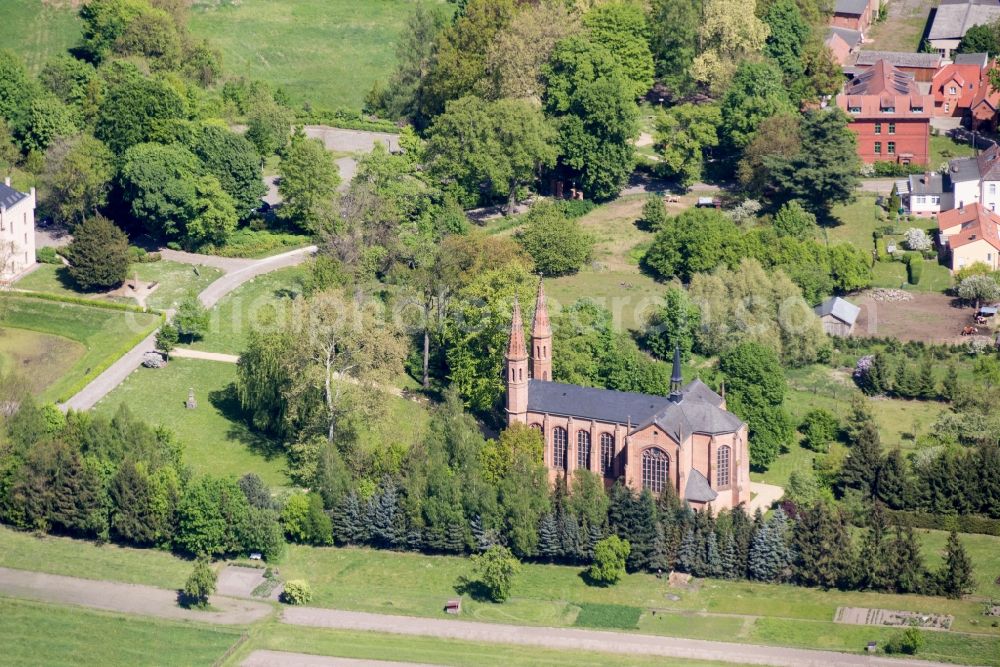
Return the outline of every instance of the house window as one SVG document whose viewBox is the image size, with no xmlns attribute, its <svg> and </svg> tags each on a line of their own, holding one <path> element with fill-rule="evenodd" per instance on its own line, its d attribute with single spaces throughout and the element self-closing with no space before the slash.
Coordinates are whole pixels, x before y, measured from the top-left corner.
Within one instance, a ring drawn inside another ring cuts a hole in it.
<svg viewBox="0 0 1000 667">
<path fill-rule="evenodd" d="M 566 470 L 567 466 L 567 456 L 568 442 L 566 430 L 560 427 L 556 427 L 553 431 L 553 466 L 558 469 Z"/>
<path fill-rule="evenodd" d="M 913 199 L 913 203 L 916 204 L 921 204 L 925 203 L 924 201 L 924 197 L 918 196 L 914 196 Z"/>
<path fill-rule="evenodd" d="M 888 142 L 887 149 L 888 154 L 895 154 L 895 149 L 896 147 L 895 142 Z"/>
<path fill-rule="evenodd" d="M 880 110 L 884 113 L 895 113 L 895 107 L 885 107 Z"/>
<path fill-rule="evenodd" d="M 957 89 L 955 86 L 951 86 L 949 89 L 949 94 L 954 95 L 958 94 L 957 93 Z"/>
<path fill-rule="evenodd" d="M 614 436 L 609 433 L 602 433 L 600 438 L 601 452 L 601 466 L 604 474 L 607 478 L 613 475 L 614 447 Z"/>
<path fill-rule="evenodd" d="M 922 106 L 915 106 L 911 107 L 911 112 L 916 113 L 922 113 L 924 109 L 923 108 Z"/>
<path fill-rule="evenodd" d="M 888 124 L 888 134 L 893 135 L 895 134 L 896 129 L 896 125 L 893 121 Z"/>
<path fill-rule="evenodd" d="M 669 474 L 669 458 L 665 451 L 655 447 L 653 447 L 644 451 L 642 455 L 642 483 L 644 489 L 648 489 L 655 494 L 660 494 L 665 486 L 667 482 Z"/>
<path fill-rule="evenodd" d="M 860 107 L 854 106 L 856 107 L 849 107 L 848 112 L 854 114 L 860 114 L 861 112 L 861 107 Z"/>
<path fill-rule="evenodd" d="M 717 487 L 722 487 L 729 486 L 730 482 L 730 456 L 731 452 L 729 446 L 724 445 L 719 448 L 717 452 L 716 481 Z"/>
<path fill-rule="evenodd" d="M 991 182 L 988 187 L 990 196 L 991 195 L 995 195 L 996 193 L 996 183 Z"/>
<path fill-rule="evenodd" d="M 929 198 L 931 204 L 940 204 L 940 197 L 938 196 L 932 196 Z"/>
<path fill-rule="evenodd" d="M 577 468 L 590 469 L 591 445 L 591 440 L 590 433 L 585 430 L 578 431 L 577 446 Z"/>
<path fill-rule="evenodd" d="M 875 142 L 874 145 L 874 153 L 877 154 L 881 154 L 882 150 L 882 142 Z"/>
<path fill-rule="evenodd" d="M 950 103 L 946 102 L 944 104 L 944 110 L 945 112 L 949 112 L 950 110 Z"/>
<path fill-rule="evenodd" d="M 882 123 L 877 121 L 874 125 L 874 132 L 876 135 L 881 134 L 882 128 Z"/>
</svg>

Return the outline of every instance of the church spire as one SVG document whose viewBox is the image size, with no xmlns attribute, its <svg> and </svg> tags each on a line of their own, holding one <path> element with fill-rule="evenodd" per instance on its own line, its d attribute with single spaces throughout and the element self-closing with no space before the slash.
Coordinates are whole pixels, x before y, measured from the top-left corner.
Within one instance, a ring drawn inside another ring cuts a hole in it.
<svg viewBox="0 0 1000 667">
<path fill-rule="evenodd" d="M 681 357 L 679 345 L 675 345 L 672 373 L 670 381 L 670 400 L 675 403 L 679 403 L 682 399 L 681 387 L 683 379 L 681 372 Z"/>
<path fill-rule="evenodd" d="M 552 362 L 551 355 L 552 333 L 547 308 L 543 283 L 540 277 L 539 280 L 532 330 L 532 375 L 534 379 L 548 381 L 552 380 Z"/>
<path fill-rule="evenodd" d="M 507 393 L 506 400 L 506 409 L 509 424 L 515 421 L 525 423 L 527 418 L 529 370 L 528 367 L 528 356 L 525 341 L 523 323 L 519 302 L 515 296 L 509 342 L 506 357 L 506 371 L 505 376 Z"/>
</svg>

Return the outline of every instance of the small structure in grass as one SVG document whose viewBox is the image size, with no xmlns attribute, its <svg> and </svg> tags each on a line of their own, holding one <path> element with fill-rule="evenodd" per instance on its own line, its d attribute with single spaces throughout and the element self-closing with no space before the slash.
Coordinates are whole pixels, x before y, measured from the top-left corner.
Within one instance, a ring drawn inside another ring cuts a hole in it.
<svg viewBox="0 0 1000 667">
<path fill-rule="evenodd" d="M 460 597 L 455 599 L 451 599 L 446 602 L 444 607 L 444 611 L 449 614 L 456 615 L 461 614 L 461 601 Z"/>
<path fill-rule="evenodd" d="M 197 408 L 197 402 L 194 395 L 194 389 L 189 387 L 189 392 L 188 397 L 186 403 L 186 408 L 192 410 Z"/>
</svg>

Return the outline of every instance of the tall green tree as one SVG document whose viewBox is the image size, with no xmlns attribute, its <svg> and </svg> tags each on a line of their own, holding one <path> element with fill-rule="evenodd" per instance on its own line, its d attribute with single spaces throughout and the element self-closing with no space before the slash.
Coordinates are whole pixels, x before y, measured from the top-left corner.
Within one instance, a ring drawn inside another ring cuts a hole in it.
<svg viewBox="0 0 1000 667">
<path fill-rule="evenodd" d="M 592 258 L 594 242 L 593 237 L 586 233 L 577 219 L 568 217 L 555 205 L 542 203 L 534 205 L 525 218 L 525 225 L 516 235 L 517 240 L 534 261 L 536 270 L 546 276 L 557 276 L 576 273 Z"/>
<path fill-rule="evenodd" d="M 68 245 L 64 253 L 70 263 L 68 270 L 69 275 L 80 288 L 85 290 L 106 289 L 120 285 L 126 279 L 129 266 L 128 255 L 128 238 L 116 225 L 106 218 L 98 215 L 87 219 L 75 228 L 73 241 Z"/>
<path fill-rule="evenodd" d="M 656 120 L 656 147 L 662 159 L 661 165 L 658 165 L 665 175 L 679 181 L 681 185 L 687 187 L 702 178 L 706 153 L 719 144 L 718 130 L 722 120 L 721 112 L 718 106 L 711 104 L 702 104 L 698 105 L 687 103 L 672 107 L 659 113 Z"/>
<path fill-rule="evenodd" d="M 768 8 L 764 16 L 764 20 L 770 28 L 770 33 L 766 41 L 764 52 L 776 61 L 782 72 L 786 83 L 792 83 L 804 75 L 803 54 L 811 32 L 809 24 L 803 16 L 795 0 L 775 0 Z"/>
<path fill-rule="evenodd" d="M 615 197 L 625 183 L 634 166 L 635 152 L 633 141 L 638 136 L 638 109 L 628 82 L 614 56 L 605 48 L 581 36 L 573 36 L 558 43 L 549 62 L 543 69 L 546 86 L 544 106 L 549 116 L 553 118 L 559 133 L 560 163 L 578 174 L 580 185 L 587 196 L 599 200 Z"/>
<path fill-rule="evenodd" d="M 299 129 L 292 136 L 289 146 L 285 149 L 278 169 L 280 178 L 278 189 L 283 199 L 283 206 L 279 209 L 281 217 L 294 222 L 304 229 L 316 231 L 323 207 L 331 205 L 337 187 L 340 182 L 338 169 L 331 156 L 321 141 L 309 138 Z"/>
<path fill-rule="evenodd" d="M 194 218 L 198 204 L 198 182 L 202 167 L 196 156 L 183 146 L 176 143 L 166 145 L 155 143 L 135 145 L 126 151 L 119 176 L 125 200 L 129 203 L 131 215 L 151 233 L 169 239 L 177 239 L 185 236 L 187 223 Z"/>
<path fill-rule="evenodd" d="M 45 166 L 42 176 L 42 181 L 48 194 L 46 198 L 48 205 L 60 221 L 68 223 L 79 222 L 94 214 L 107 203 L 107 195 L 116 171 L 113 154 L 102 142 L 89 135 L 84 134 L 58 141 L 50 147 L 46 155 Z"/>
<path fill-rule="evenodd" d="M 972 564 L 956 532 L 952 531 L 949 536 L 945 553 L 945 562 L 938 576 L 939 584 L 944 594 L 952 598 L 958 598 L 975 590 Z"/>
<path fill-rule="evenodd" d="M 201 161 L 206 171 L 217 179 L 225 193 L 231 197 L 239 218 L 246 219 L 260 206 L 260 200 L 267 191 L 262 179 L 261 163 L 255 147 L 248 139 L 233 132 L 224 127 L 213 125 L 205 125 L 198 132 L 190 148 Z"/>
<path fill-rule="evenodd" d="M 698 0 L 652 0 L 650 12 L 650 44 L 654 58 L 656 75 L 675 96 L 682 96 L 689 92 L 694 83 L 689 73 L 699 47 L 699 27 L 702 17 L 702 9 L 703 3 Z"/>
<path fill-rule="evenodd" d="M 850 201 L 854 195 L 859 179 L 860 163 L 856 150 L 856 138 L 848 127 L 849 120 L 845 114 L 837 111 L 815 110 L 806 113 L 800 127 L 801 151 L 789 158 L 775 156 L 765 158 L 764 163 L 772 172 L 781 196 L 787 199 L 798 199 L 821 220 L 828 220 L 833 205 Z"/>
<path fill-rule="evenodd" d="M 151 140 L 160 123 L 174 119 L 187 117 L 186 102 L 173 86 L 158 78 L 144 76 L 135 66 L 125 63 L 113 63 L 105 74 L 106 82 L 106 91 L 97 113 L 94 134 L 117 154 L 122 154 L 130 147 Z"/>
<path fill-rule="evenodd" d="M 699 308 L 692 303 L 685 290 L 679 287 L 670 286 L 666 290 L 663 307 L 653 312 L 649 320 L 645 335 L 645 343 L 653 354 L 663 360 L 671 359 L 675 347 L 679 347 L 684 361 L 689 360 L 694 344 L 696 331 L 700 324 L 701 317 Z"/>
<path fill-rule="evenodd" d="M 654 66 L 653 58 L 649 45 L 649 32 L 645 14 L 641 4 L 632 0 L 614 0 L 593 6 L 583 17 L 583 23 L 593 41 L 605 47 L 618 60 L 636 98 L 643 97 L 653 85 Z"/>
<path fill-rule="evenodd" d="M 856 438 L 851 441 L 851 450 L 844 462 L 840 475 L 840 485 L 844 488 L 851 488 L 859 490 L 866 496 L 870 497 L 874 490 L 879 468 L 881 464 L 881 445 L 877 428 L 873 421 L 866 421 L 861 427 Z"/>
<path fill-rule="evenodd" d="M 851 570 L 854 556 L 849 532 L 842 515 L 832 510 L 825 503 L 819 503 L 801 512 L 795 523 L 793 545 L 796 561 L 796 578 L 805 585 L 826 588 L 849 586 L 851 582 Z"/>
<path fill-rule="evenodd" d="M 489 103 L 470 96 L 448 103 L 445 112 L 436 118 L 429 132 L 426 155 L 431 173 L 444 181 L 458 183 L 466 202 L 474 204 L 484 194 L 487 198 L 502 197 L 506 200 L 506 211 L 512 214 L 520 188 L 534 181 L 542 168 L 553 166 L 557 156 L 555 146 L 556 133 L 537 108 L 528 101 L 504 100 Z"/>
<path fill-rule="evenodd" d="M 747 61 L 739 65 L 735 73 L 731 84 L 721 104 L 721 115 L 720 138 L 731 151 L 738 153 L 752 141 L 762 121 L 772 116 L 789 113 L 793 111 L 779 71 L 775 66 L 766 61 L 759 62 Z"/>
<path fill-rule="evenodd" d="M 719 366 L 727 381 L 729 408 L 749 423 L 750 463 L 756 468 L 766 468 L 790 443 L 792 435 L 790 420 L 783 407 L 783 401 L 786 390 L 786 380 L 777 357 L 771 349 L 755 343 L 748 342 L 737 345 L 721 356 Z"/>
</svg>

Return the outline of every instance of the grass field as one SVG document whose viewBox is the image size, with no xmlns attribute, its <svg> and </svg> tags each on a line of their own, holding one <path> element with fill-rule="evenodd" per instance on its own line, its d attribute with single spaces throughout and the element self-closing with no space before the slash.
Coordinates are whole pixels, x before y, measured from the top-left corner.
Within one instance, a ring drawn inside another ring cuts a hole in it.
<svg viewBox="0 0 1000 667">
<path fill-rule="evenodd" d="M 0 372 L 15 371 L 25 378 L 32 393 L 37 394 L 42 392 L 61 378 L 65 368 L 70 367 L 85 354 L 85 347 L 80 343 L 64 337 L 8 327 L 0 330 Z"/>
<path fill-rule="evenodd" d="M 79 43 L 81 38 L 81 23 L 72 7 L 78 4 L 69 0 L 44 1 L 40 0 L 4 0 L 3 4 L 5 31 L 4 47 L 9 48 L 22 56 L 32 72 L 37 73 L 48 58 L 65 53 L 67 49 Z"/>
<path fill-rule="evenodd" d="M 930 147 L 929 168 L 934 171 L 943 163 L 950 159 L 961 157 L 972 156 L 975 152 L 973 147 L 969 144 L 957 142 L 947 135 L 932 135 L 930 138 Z"/>
<path fill-rule="evenodd" d="M 126 312 L 36 299 L 7 296 L 0 308 L 0 327 L 10 327 L 63 337 L 82 345 L 83 353 L 69 366 L 54 365 L 54 358 L 42 363 L 31 372 L 43 377 L 51 377 L 55 380 L 40 393 L 42 400 L 55 400 L 80 387 L 81 383 L 92 378 L 158 325 L 159 317 L 154 314 Z M 4 349 L 5 341 L 0 337 L 0 350 Z M 16 340 L 13 336 L 8 341 Z"/>
<path fill-rule="evenodd" d="M 302 267 L 291 267 L 262 275 L 254 278 L 224 297 L 212 310 L 208 331 L 203 338 L 189 345 L 193 349 L 239 355 L 243 351 L 250 331 L 254 325 L 281 321 L 290 316 L 290 299 L 301 292 L 301 279 L 305 274 L 306 269 Z"/>
<path fill-rule="evenodd" d="M 917 51 L 929 17 L 929 12 L 938 4 L 933 0 L 911 0 L 907 2 L 897 2 L 889 3 L 889 16 L 885 22 L 874 25 L 870 31 L 870 35 L 866 33 L 866 49 L 911 52 Z M 871 46 L 867 45 L 870 39 Z"/>
<path fill-rule="evenodd" d="M 248 472 L 255 472 L 269 485 L 288 487 L 291 483 L 286 473 L 286 461 L 282 451 L 272 442 L 251 431 L 235 418 L 237 406 L 226 390 L 235 377 L 236 366 L 228 363 L 187 359 L 174 359 L 163 369 L 139 368 L 94 407 L 97 412 L 110 415 L 123 403 L 153 423 L 161 423 L 173 430 L 184 445 L 184 459 L 196 474 L 212 474 L 238 477 Z M 189 387 L 194 389 L 198 407 L 193 411 L 185 407 Z"/>
<path fill-rule="evenodd" d="M 1 662 L 8 665 L 38 665 L 75 667 L 79 665 L 119 665 L 131 667 L 142 665 L 210 665 L 240 638 L 240 629 L 202 626 L 186 623 L 175 623 L 12 599 L 0 597 L 0 634 L 5 638 Z"/>
<path fill-rule="evenodd" d="M 162 260 L 158 262 L 135 264 L 130 267 L 129 276 L 138 275 L 141 282 L 158 282 L 158 286 L 147 298 L 146 305 L 154 309 L 164 310 L 176 306 L 179 301 L 190 295 L 196 295 L 222 274 L 220 270 L 211 267 L 199 266 L 197 274 L 192 266 L 170 261 Z M 17 282 L 17 287 L 21 289 L 100 300 L 136 303 L 134 299 L 126 299 L 98 293 L 81 293 L 73 289 L 66 275 L 64 267 L 47 264 L 42 264 L 34 271 Z"/>
<path fill-rule="evenodd" d="M 331 108 L 343 107 L 360 110 L 365 95 L 377 80 L 387 81 L 396 65 L 395 53 L 397 38 L 412 11 L 413 3 L 407 0 L 300 0 L 292 3 L 275 0 L 196 0 L 191 15 L 191 30 L 196 36 L 209 39 L 223 54 L 224 68 L 228 74 L 260 78 L 286 90 L 295 102 Z"/>
<path fill-rule="evenodd" d="M 473 665 L 488 667 L 532 667 L 538 665 L 550 665 L 556 667 L 641 667 L 667 664 L 679 667 L 740 667 L 731 663 L 725 663 L 642 656 L 626 656 L 590 651 L 561 651 L 522 646 L 416 637 L 378 633 L 366 633 L 298 627 L 271 623 L 252 635 L 249 641 L 240 647 L 225 664 L 234 666 L 240 664 L 252 650 L 265 649 L 369 660 L 382 660 L 462 667 Z"/>
</svg>

